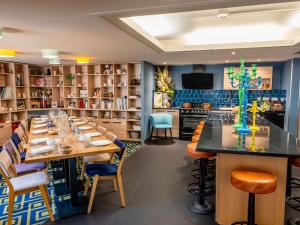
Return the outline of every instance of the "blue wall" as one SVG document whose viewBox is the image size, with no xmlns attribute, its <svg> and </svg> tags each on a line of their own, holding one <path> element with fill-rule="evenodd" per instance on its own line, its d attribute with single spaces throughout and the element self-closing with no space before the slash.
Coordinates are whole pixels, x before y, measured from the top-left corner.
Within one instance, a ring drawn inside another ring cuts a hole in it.
<svg viewBox="0 0 300 225">
<path fill-rule="evenodd" d="M 223 88 L 223 84 L 224 68 L 231 67 L 229 66 L 239 67 L 239 64 L 214 64 L 210 65 L 210 64 L 205 66 L 206 68 L 206 72 L 215 74 L 214 75 L 214 84 L 213 89 L 216 90 L 222 90 Z M 179 66 L 169 66 L 169 70 L 173 77 L 173 78 L 175 85 L 176 90 L 182 90 L 181 74 L 185 73 L 189 73 L 193 72 L 193 65 L 181 65 Z M 281 87 L 281 83 L 283 66 L 283 62 L 277 62 L 275 63 L 260 63 L 256 65 L 261 66 L 273 66 L 273 84 L 272 89 L 284 89 L 282 88 Z M 251 62 L 250 64 L 246 64 L 246 66 L 251 66 Z"/>
<path fill-rule="evenodd" d="M 141 91 L 143 95 L 142 98 L 142 107 L 143 111 L 141 121 L 142 136 L 142 140 L 145 140 L 150 136 L 149 131 L 150 131 L 149 126 L 149 116 L 152 112 L 152 98 L 153 90 L 155 89 L 154 82 L 154 75 L 156 67 L 150 63 L 146 62 L 142 62 L 141 67 L 141 86 L 142 90 Z"/>
</svg>

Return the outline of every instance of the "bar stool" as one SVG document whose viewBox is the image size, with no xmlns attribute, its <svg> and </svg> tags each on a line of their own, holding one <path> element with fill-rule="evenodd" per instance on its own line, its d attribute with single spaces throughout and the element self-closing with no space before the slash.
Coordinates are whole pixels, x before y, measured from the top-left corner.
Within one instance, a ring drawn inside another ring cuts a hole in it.
<svg viewBox="0 0 300 225">
<path fill-rule="evenodd" d="M 196 189 L 189 189 L 189 192 L 195 195 L 197 195 L 197 201 L 193 202 L 189 207 L 193 212 L 201 214 L 205 214 L 211 211 L 213 206 L 205 201 L 205 196 L 207 195 L 205 192 L 205 171 L 206 161 L 207 159 L 215 156 L 215 154 L 214 153 L 206 152 L 200 152 L 196 150 L 197 144 L 198 143 L 191 143 L 187 145 L 187 151 L 189 155 L 193 158 L 200 159 L 199 167 L 199 171 L 198 184 Z M 188 185 L 189 188 L 195 184 L 193 183 Z"/>
<path fill-rule="evenodd" d="M 234 223 L 231 225 L 255 225 L 255 194 L 268 194 L 274 192 L 276 189 L 277 179 L 274 175 L 270 173 L 254 171 L 246 170 L 234 170 L 231 174 L 231 184 L 236 188 L 242 191 L 249 193 L 248 202 L 248 215 L 247 222 L 243 221 Z"/>
<path fill-rule="evenodd" d="M 298 211 L 300 211 L 300 197 L 298 196 L 294 196 L 296 197 L 291 197 L 287 200 L 287 204 L 292 208 Z M 288 225 L 299 225 L 300 223 L 300 217 L 294 217 L 296 218 L 292 218 L 288 219 Z M 292 160 L 292 165 L 298 168 L 300 168 L 300 158 L 297 158 Z M 295 178 L 292 178 L 292 182 L 293 188 L 299 188 L 299 179 Z M 294 184 L 293 182 L 294 180 Z"/>
<path fill-rule="evenodd" d="M 200 135 L 193 135 L 192 138 L 192 143 L 198 143 L 200 138 Z"/>
</svg>

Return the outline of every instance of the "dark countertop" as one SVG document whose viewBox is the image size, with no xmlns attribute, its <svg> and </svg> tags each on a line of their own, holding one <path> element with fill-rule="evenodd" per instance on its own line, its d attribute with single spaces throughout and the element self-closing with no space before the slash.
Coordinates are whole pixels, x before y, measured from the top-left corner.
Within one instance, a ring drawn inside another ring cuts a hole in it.
<svg viewBox="0 0 300 225">
<path fill-rule="evenodd" d="M 223 122 L 216 120 L 207 120 L 203 129 L 197 148 L 198 151 L 205 151 L 219 153 L 239 154 L 267 156 L 286 157 L 300 157 L 300 143 L 298 139 L 272 123 L 262 118 L 259 118 L 257 123 L 260 130 L 254 133 L 256 135 L 252 138 L 253 134 L 245 135 L 239 135 L 232 126 L 234 122 Z M 253 149 L 249 149 L 252 145 Z"/>
</svg>

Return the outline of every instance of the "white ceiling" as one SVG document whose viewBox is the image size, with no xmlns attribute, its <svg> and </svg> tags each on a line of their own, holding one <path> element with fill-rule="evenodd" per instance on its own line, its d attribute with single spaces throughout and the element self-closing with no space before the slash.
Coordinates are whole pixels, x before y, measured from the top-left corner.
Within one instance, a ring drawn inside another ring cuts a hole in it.
<svg viewBox="0 0 300 225">
<path fill-rule="evenodd" d="M 237 55 L 231 55 L 233 49 L 167 53 L 160 52 L 152 48 L 121 29 L 110 23 L 112 17 L 116 18 L 149 14 L 204 9 L 212 9 L 237 6 L 250 4 L 244 1 L 232 0 L 128 0 L 97 0 L 54 0 L 50 1 L 28 0 L 24 1 L 10 0 L 0 0 L 0 26 L 5 27 L 4 35 L 0 42 L 0 48 L 16 49 L 19 53 L 14 61 L 38 64 L 47 64 L 47 60 L 42 58 L 41 49 L 57 49 L 65 63 L 74 63 L 75 56 L 86 56 L 94 58 L 94 62 L 130 62 L 143 60 L 158 64 L 165 62 L 169 64 L 211 63 L 223 63 L 227 58 L 231 62 L 237 62 L 242 55 L 249 61 L 255 61 L 258 57 L 264 61 L 277 61 L 295 57 L 294 52 L 299 51 L 300 46 L 241 49 L 236 50 Z M 285 2 L 281 0 L 252 0 L 251 4 L 259 4 L 275 2 Z"/>
</svg>

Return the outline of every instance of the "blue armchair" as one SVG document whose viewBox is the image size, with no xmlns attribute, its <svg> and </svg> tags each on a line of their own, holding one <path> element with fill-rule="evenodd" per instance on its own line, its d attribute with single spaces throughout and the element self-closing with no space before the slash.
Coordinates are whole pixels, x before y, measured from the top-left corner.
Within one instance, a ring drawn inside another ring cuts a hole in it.
<svg viewBox="0 0 300 225">
<path fill-rule="evenodd" d="M 165 129 L 165 138 L 166 136 L 166 130 L 169 129 L 172 141 L 173 141 L 172 133 L 173 123 L 173 115 L 166 113 L 153 113 L 151 114 L 150 115 L 151 135 L 151 137 L 150 137 L 152 140 L 153 130 L 156 129 Z"/>
</svg>

